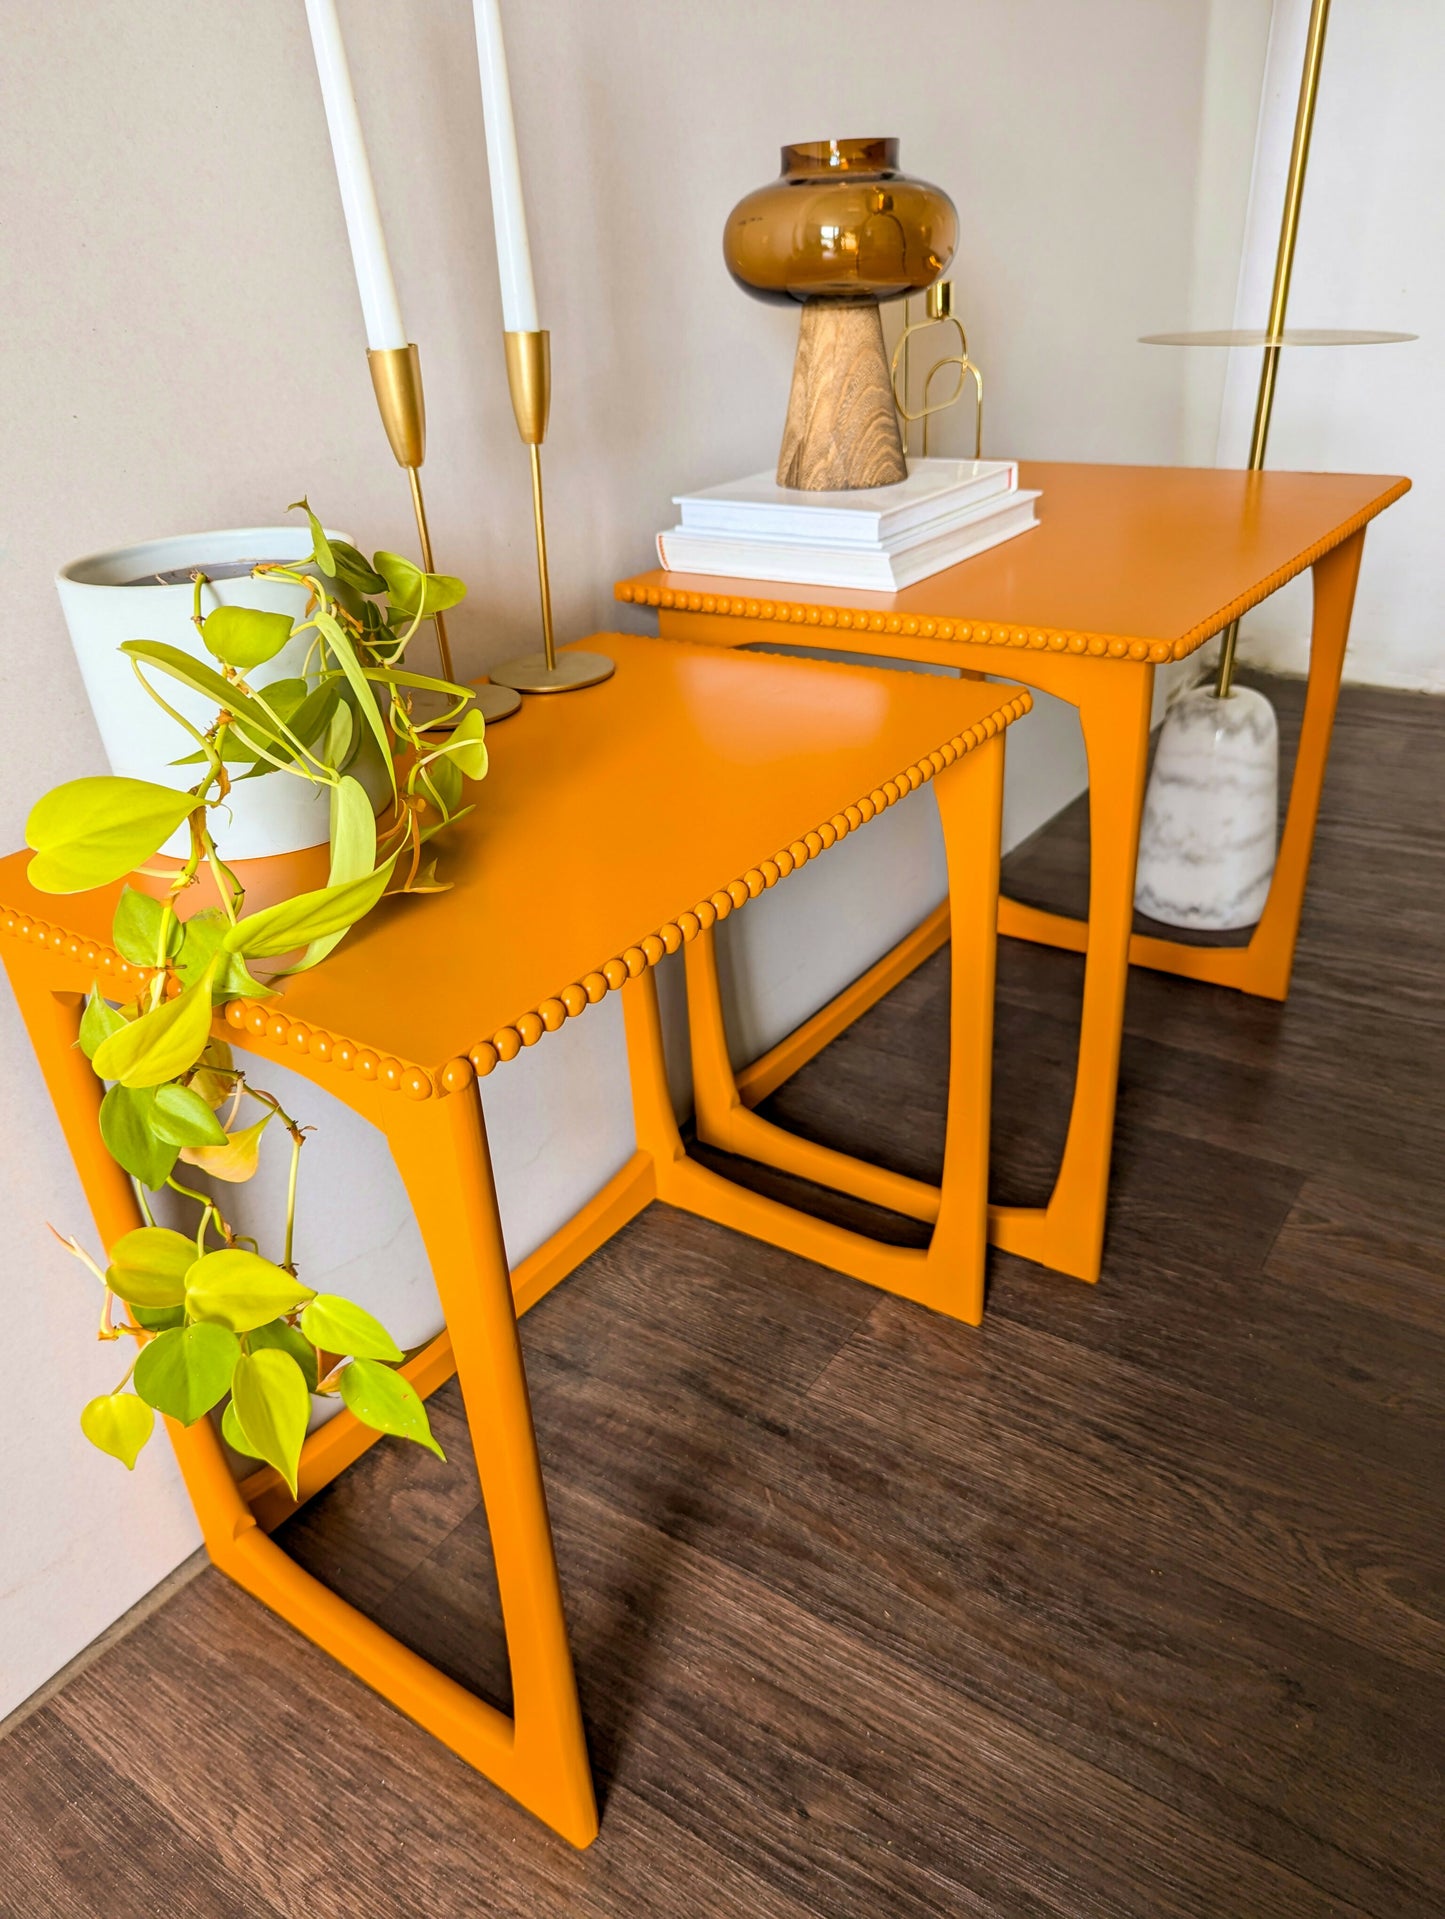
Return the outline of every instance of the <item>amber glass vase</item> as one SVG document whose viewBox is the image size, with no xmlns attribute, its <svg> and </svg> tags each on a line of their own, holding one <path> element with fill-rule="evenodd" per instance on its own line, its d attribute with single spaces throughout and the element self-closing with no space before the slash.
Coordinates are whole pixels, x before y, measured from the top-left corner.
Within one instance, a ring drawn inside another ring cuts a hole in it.
<svg viewBox="0 0 1445 1919">
<path fill-rule="evenodd" d="M 802 305 L 793 381 L 778 468 L 779 485 L 807 490 L 848 490 L 898 482 L 907 476 L 882 334 L 879 303 L 926 289 L 948 269 L 957 239 L 957 213 L 947 193 L 899 171 L 896 138 L 811 141 L 783 148 L 781 177 L 743 198 L 729 215 L 724 232 L 725 263 L 736 282 L 758 299 Z"/>
</svg>

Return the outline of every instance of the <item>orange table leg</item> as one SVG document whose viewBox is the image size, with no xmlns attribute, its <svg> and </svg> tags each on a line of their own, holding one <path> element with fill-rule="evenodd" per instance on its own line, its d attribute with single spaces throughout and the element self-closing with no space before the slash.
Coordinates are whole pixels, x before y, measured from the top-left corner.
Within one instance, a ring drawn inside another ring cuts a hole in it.
<svg viewBox="0 0 1445 1919">
<path fill-rule="evenodd" d="M 1130 963 L 1280 1001 L 1287 998 L 1364 542 L 1363 529 L 1315 563 L 1313 570 L 1314 606 L 1306 704 L 1286 818 L 1266 907 L 1247 945 L 1240 947 L 1205 946 L 1160 936 L 1136 934 L 1130 939 Z M 1089 924 L 1070 916 L 1048 912 L 1005 899 L 1000 904 L 1000 933 L 1083 952 L 1089 941 Z"/>
<path fill-rule="evenodd" d="M 763 1119 L 744 1104 L 729 1062 L 711 933 L 700 933 L 685 950 L 698 1132 L 723 1148 L 936 1223 L 927 1251 L 890 1246 L 822 1221 L 724 1179 L 686 1157 L 668 1097 L 654 982 L 648 973 L 623 988 L 639 1145 L 655 1158 L 659 1198 L 976 1325 L 982 1316 L 998 847 L 1002 788 L 1002 749 L 995 742 L 941 772 L 933 783 L 944 828 L 953 923 L 949 1102 L 943 1183 L 939 1190 L 795 1137 Z"/>
<path fill-rule="evenodd" d="M 1088 758 L 1090 822 L 1090 910 L 1074 1099 L 1060 1171 L 1046 1208 L 990 1207 L 990 1231 L 994 1244 L 1086 1281 L 1097 1281 L 1101 1261 L 1129 959 L 1137 847 L 1147 762 L 1153 671 L 1150 665 L 1118 662 L 1107 671 L 1080 675 L 1075 689 Z"/>
<path fill-rule="evenodd" d="M 1078 708 L 1090 769 L 1090 921 L 1058 923 L 1089 934 L 1074 1101 L 1061 1167 L 1047 1207 L 989 1207 L 989 1236 L 995 1244 L 1068 1275 L 1095 1282 L 1101 1262 L 1133 909 L 1133 887 L 1147 760 L 1154 668 L 1149 663 L 1032 652 L 1018 659 L 1030 683 Z M 702 1052 L 694 1067 L 700 1133 L 707 1139 L 918 1218 L 931 1219 L 938 1208 L 938 1190 L 776 1133 L 763 1150 L 765 1121 L 745 1109 L 772 1090 L 939 945 L 957 903 L 950 874 L 950 900 L 833 1002 L 769 1052 L 732 1077 L 724 1045 L 708 1037 L 713 998 L 704 956 L 692 961 L 692 987 Z M 868 646 L 909 658 L 974 662 L 985 650 L 870 634 Z M 690 618 L 677 634 L 736 643 L 738 622 Z M 998 931 L 1030 938 L 1020 919 L 1033 911 L 999 899 Z"/>
<path fill-rule="evenodd" d="M 493 1548 L 513 1682 L 514 1716 L 510 1718 L 435 1669 L 300 1568 L 259 1526 L 230 1471 L 216 1431 L 206 1419 L 187 1429 L 167 1422 L 210 1557 L 221 1569 L 575 1845 L 586 1846 L 597 1833 L 597 1817 L 477 1088 L 418 1104 L 360 1080 L 331 1081 L 334 1091 L 385 1132 L 419 1220 L 445 1313 L 474 1444 Z M 106 1242 L 141 1222 L 134 1192 L 100 1142 L 97 1117 L 102 1088 L 74 1044 L 79 998 L 71 967 L 59 972 L 47 952 L 7 941 L 6 965 L 98 1227 Z"/>
</svg>

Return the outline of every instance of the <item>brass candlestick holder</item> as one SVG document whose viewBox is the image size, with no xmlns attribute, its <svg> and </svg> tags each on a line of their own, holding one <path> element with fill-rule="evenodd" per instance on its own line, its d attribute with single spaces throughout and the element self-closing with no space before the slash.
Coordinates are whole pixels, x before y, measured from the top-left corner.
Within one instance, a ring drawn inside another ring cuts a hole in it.
<svg viewBox="0 0 1445 1919">
<path fill-rule="evenodd" d="M 916 422 L 922 421 L 921 456 L 929 457 L 930 418 L 960 402 L 970 374 L 975 386 L 975 461 L 980 460 L 983 408 L 983 384 L 981 370 L 970 357 L 965 329 L 953 306 L 953 281 L 940 280 L 925 292 L 925 317 L 917 322 L 910 318 L 910 301 L 904 300 L 904 324 L 889 364 L 895 405 L 904 426 L 903 440 L 907 452 L 907 428 Z M 921 409 L 910 411 L 907 404 L 910 369 L 910 348 L 914 336 L 938 324 L 951 325 L 957 330 L 960 352 L 936 361 L 924 376 Z M 954 391 L 941 401 L 929 401 L 933 379 L 949 366 L 958 369 Z"/>
<path fill-rule="evenodd" d="M 491 668 L 491 678 L 497 684 L 523 692 L 543 694 L 576 690 L 607 680 L 615 670 L 614 661 L 600 654 L 570 650 L 558 657 L 555 644 L 547 553 L 540 456 L 548 422 L 550 403 L 550 337 L 548 331 L 507 331 L 504 335 L 508 380 L 513 409 L 521 439 L 529 449 L 543 644 L 543 651 L 514 657 Z"/>
<path fill-rule="evenodd" d="M 368 351 L 368 361 L 376 398 L 390 446 L 397 460 L 407 472 L 424 570 L 431 574 L 435 569 L 419 472 L 425 456 L 425 409 L 417 346 L 410 344 L 404 347 Z M 489 724 L 512 715 L 520 705 L 520 697 L 508 687 L 483 684 L 476 688 L 475 705 Z M 430 616 L 434 624 L 442 678 L 452 682 L 455 677 L 444 616 L 439 610 Z"/>
</svg>

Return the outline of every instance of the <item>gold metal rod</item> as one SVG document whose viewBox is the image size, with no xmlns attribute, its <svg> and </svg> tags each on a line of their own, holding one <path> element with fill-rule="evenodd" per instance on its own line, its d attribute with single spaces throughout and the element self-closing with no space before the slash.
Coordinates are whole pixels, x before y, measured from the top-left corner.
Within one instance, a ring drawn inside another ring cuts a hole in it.
<svg viewBox="0 0 1445 1919">
<path fill-rule="evenodd" d="M 911 301 L 906 295 L 902 305 L 904 328 L 902 343 L 902 388 L 905 406 L 908 398 L 911 355 Z M 910 450 L 909 443 L 911 424 L 905 416 L 901 421 L 903 448 L 906 460 Z M 923 452 L 927 451 L 926 441 L 927 429 L 925 423 Z"/>
<path fill-rule="evenodd" d="M 409 481 L 424 569 L 429 574 L 435 571 L 419 469 L 416 465 L 409 465 L 406 469 Z M 448 681 L 454 681 L 454 672 L 448 637 L 442 612 L 438 611 L 431 615 L 435 627 L 442 677 Z"/>
<path fill-rule="evenodd" d="M 1287 308 L 1328 16 L 1330 0 L 1312 0 L 1268 321 L 1248 466 L 1250 472 L 1263 469 Z M 1217 697 L 1226 698 L 1232 688 L 1239 624 L 1237 620 L 1225 631 L 1216 686 Z"/>
<path fill-rule="evenodd" d="M 534 442 L 529 445 L 539 588 L 546 666 L 549 673 L 554 672 L 556 667 L 555 644 L 547 551 L 540 457 L 540 446 Z"/>
</svg>

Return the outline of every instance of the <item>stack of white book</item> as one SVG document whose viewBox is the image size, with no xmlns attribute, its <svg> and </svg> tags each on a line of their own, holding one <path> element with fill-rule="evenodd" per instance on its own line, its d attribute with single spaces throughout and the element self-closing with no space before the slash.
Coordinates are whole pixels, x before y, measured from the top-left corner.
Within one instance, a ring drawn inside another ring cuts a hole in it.
<svg viewBox="0 0 1445 1919">
<path fill-rule="evenodd" d="M 813 492 L 779 487 L 771 474 L 760 474 L 675 498 L 682 520 L 673 530 L 657 535 L 663 567 L 675 572 L 889 592 L 899 590 L 1034 527 L 1039 492 L 1019 489 L 1016 462 L 913 459 L 906 479 L 893 485 L 851 491 Z"/>
</svg>

